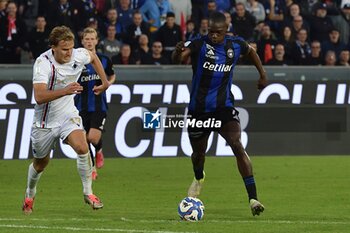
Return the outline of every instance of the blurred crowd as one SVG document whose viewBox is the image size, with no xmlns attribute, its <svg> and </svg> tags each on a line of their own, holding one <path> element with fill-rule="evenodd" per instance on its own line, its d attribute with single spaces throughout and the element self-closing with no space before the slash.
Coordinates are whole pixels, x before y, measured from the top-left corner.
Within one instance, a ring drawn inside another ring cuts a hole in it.
<svg viewBox="0 0 350 233">
<path fill-rule="evenodd" d="M 208 18 L 212 12 L 219 11 L 225 14 L 229 27 L 227 33 L 233 35 L 242 37 L 256 49 L 263 63 L 267 65 L 306 65 L 349 66 L 350 34 L 350 0 L 217 0 L 25 0 L 0 0 L 0 64 L 11 64 L 30 63 L 43 52 L 49 48 L 48 41 L 48 36 L 52 28 L 59 25 L 65 25 L 71 28 L 76 35 L 76 47 L 80 46 L 80 34 L 85 27 L 93 27 L 99 32 L 98 52 L 109 56 L 114 64 L 171 64 L 171 54 L 177 42 L 189 40 L 208 33 Z M 241 59 L 240 63 L 249 65 L 248 61 Z"/>
</svg>

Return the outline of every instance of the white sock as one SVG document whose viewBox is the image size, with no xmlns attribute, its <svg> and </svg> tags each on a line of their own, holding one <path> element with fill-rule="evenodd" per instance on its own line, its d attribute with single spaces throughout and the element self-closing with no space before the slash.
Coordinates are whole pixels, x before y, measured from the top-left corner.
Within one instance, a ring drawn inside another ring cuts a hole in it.
<svg viewBox="0 0 350 233">
<path fill-rule="evenodd" d="M 78 155 L 77 160 L 77 166 L 79 174 L 80 175 L 83 186 L 83 191 L 84 195 L 89 195 L 93 193 L 92 190 L 92 175 L 91 177 L 92 171 L 92 166 L 89 152 L 87 153 L 82 155 Z"/>
<path fill-rule="evenodd" d="M 32 162 L 29 166 L 28 171 L 27 186 L 26 193 L 26 197 L 33 198 L 35 197 L 36 191 L 36 186 L 41 176 L 42 172 L 40 173 L 38 173 L 35 169 L 33 165 L 33 163 Z"/>
</svg>

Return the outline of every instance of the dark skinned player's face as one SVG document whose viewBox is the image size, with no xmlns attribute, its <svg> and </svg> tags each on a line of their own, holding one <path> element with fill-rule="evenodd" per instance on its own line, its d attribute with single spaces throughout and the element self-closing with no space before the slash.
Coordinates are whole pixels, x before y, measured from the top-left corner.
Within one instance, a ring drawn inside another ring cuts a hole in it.
<svg viewBox="0 0 350 233">
<path fill-rule="evenodd" d="M 224 40 L 227 30 L 227 26 L 225 22 L 219 23 L 217 23 L 209 22 L 208 36 L 211 42 L 215 44 L 219 44 L 224 42 Z"/>
</svg>

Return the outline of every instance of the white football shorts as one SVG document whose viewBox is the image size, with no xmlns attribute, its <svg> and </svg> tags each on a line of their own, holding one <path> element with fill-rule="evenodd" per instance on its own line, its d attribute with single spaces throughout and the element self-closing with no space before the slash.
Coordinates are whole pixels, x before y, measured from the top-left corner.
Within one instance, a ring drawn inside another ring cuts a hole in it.
<svg viewBox="0 0 350 233">
<path fill-rule="evenodd" d="M 60 127 L 48 128 L 43 128 L 37 127 L 33 125 L 31 133 L 31 137 L 33 156 L 36 158 L 43 158 L 49 154 L 51 150 L 55 148 L 55 145 L 59 137 L 64 141 L 74 130 L 83 130 L 82 120 L 80 116 L 74 116 L 68 118 L 64 121 Z"/>
</svg>

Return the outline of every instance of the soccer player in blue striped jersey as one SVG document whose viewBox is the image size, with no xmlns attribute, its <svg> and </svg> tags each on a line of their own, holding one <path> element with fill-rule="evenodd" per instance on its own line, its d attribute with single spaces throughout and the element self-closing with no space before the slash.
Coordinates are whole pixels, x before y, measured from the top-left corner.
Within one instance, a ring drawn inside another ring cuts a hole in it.
<svg viewBox="0 0 350 233">
<path fill-rule="evenodd" d="M 108 108 L 106 98 L 106 93 L 104 92 L 100 95 L 95 95 L 93 90 L 94 86 L 100 85 L 101 79 L 91 64 L 87 64 L 83 70 L 77 82 L 83 87 L 83 91 L 79 94 L 75 96 L 75 104 L 83 121 L 83 125 L 87 135 L 87 140 L 89 145 L 93 166 L 92 178 L 94 181 L 97 177 L 96 167 L 101 168 L 104 163 L 104 158 L 102 150 L 102 133 L 104 129 L 104 125 L 107 114 L 107 110 Z M 84 48 L 97 55 L 101 62 L 107 77 L 110 86 L 115 80 L 115 75 L 113 69 L 111 60 L 107 56 L 96 53 L 96 46 L 98 43 L 98 35 L 95 29 L 89 27 L 84 29 L 82 36 L 82 44 Z M 96 161 L 94 161 L 93 154 L 91 150 L 90 143 L 94 146 Z"/>
<path fill-rule="evenodd" d="M 251 47 L 242 38 L 226 35 L 227 29 L 225 15 L 219 12 L 211 13 L 209 21 L 209 30 L 208 35 L 199 37 L 191 41 L 178 43 L 175 50 L 172 55 L 174 63 L 181 63 L 191 56 L 193 74 L 190 101 L 188 108 L 188 119 L 203 122 L 214 119 L 222 123 L 210 128 L 204 128 L 204 124 L 189 124 L 188 130 L 190 141 L 193 151 L 191 158 L 195 177 L 188 191 L 188 196 L 195 197 L 199 196 L 205 177 L 204 169 L 205 153 L 207 146 L 208 137 L 213 130 L 218 132 L 226 141 L 234 153 L 236 158 L 238 169 L 243 179 L 248 195 L 249 204 L 253 215 L 258 215 L 264 211 L 264 206 L 258 201 L 256 188 L 251 161 L 241 142 L 241 130 L 238 112 L 234 107 L 234 98 L 231 92 L 232 78 L 234 68 L 240 56 L 247 56 L 255 66 L 260 76 L 258 80 L 258 89 L 263 89 L 267 84 L 267 78 L 266 73 L 258 56 L 255 50 Z"/>
</svg>

